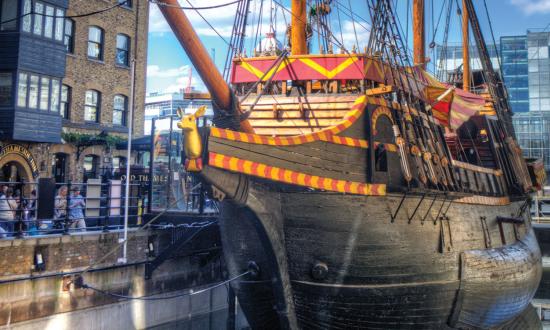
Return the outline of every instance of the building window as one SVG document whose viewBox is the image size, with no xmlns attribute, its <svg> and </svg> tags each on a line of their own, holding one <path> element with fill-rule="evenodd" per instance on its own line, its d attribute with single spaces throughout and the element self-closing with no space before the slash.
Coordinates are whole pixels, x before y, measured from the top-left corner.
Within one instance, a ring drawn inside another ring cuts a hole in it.
<svg viewBox="0 0 550 330">
<path fill-rule="evenodd" d="M 85 111 L 84 116 L 85 121 L 92 122 L 99 122 L 99 116 L 100 92 L 93 90 L 87 90 L 85 97 Z"/>
<path fill-rule="evenodd" d="M 25 32 L 31 32 L 32 20 L 31 10 L 32 6 L 32 1 L 30 0 L 24 0 L 23 7 L 23 17 L 22 30 Z"/>
<path fill-rule="evenodd" d="M 45 15 L 44 20 L 45 18 L 44 29 L 44 36 L 47 38 L 51 38 L 53 37 L 54 21 L 54 8 L 50 6 L 46 6 Z"/>
<path fill-rule="evenodd" d="M 43 18 L 44 6 L 42 3 L 36 2 L 35 5 L 34 22 L 34 26 L 33 33 L 37 35 L 42 35 L 42 26 Z"/>
<path fill-rule="evenodd" d="M 59 112 L 60 100 L 60 81 L 56 79 L 52 79 L 51 82 L 51 98 L 50 111 L 57 113 Z"/>
<path fill-rule="evenodd" d="M 64 29 L 64 25 L 63 25 L 65 20 L 64 17 L 64 11 L 61 9 L 56 9 L 56 16 L 55 21 L 56 19 L 55 28 L 55 40 L 59 41 L 63 41 L 64 33 L 63 34 Z"/>
<path fill-rule="evenodd" d="M 132 6 L 132 0 L 117 0 L 119 5 L 120 4 L 122 5 L 120 6 L 127 8 L 131 8 Z"/>
<path fill-rule="evenodd" d="M 38 108 L 38 98 L 39 80 L 39 76 L 35 75 L 31 75 L 30 78 L 29 94 L 29 98 L 28 107 L 34 109 Z"/>
<path fill-rule="evenodd" d="M 40 108 L 41 110 L 45 110 L 47 111 L 49 107 L 49 103 L 50 79 L 45 77 L 41 77 L 40 97 Z"/>
<path fill-rule="evenodd" d="M 125 66 L 129 66 L 129 58 L 130 38 L 126 35 L 122 34 L 118 34 L 116 40 L 116 64 Z"/>
<path fill-rule="evenodd" d="M 74 20 L 70 19 L 66 19 L 65 23 L 64 36 L 64 44 L 68 53 L 74 53 L 74 33 L 75 29 L 74 24 L 75 24 Z"/>
<path fill-rule="evenodd" d="M 16 30 L 17 26 L 17 22 L 18 18 L 17 17 L 18 13 L 17 8 L 17 0 L 0 0 L 0 31 L 11 31 Z"/>
<path fill-rule="evenodd" d="M 32 33 L 38 36 L 42 36 L 46 38 L 53 39 L 57 41 L 63 41 L 63 35 L 64 19 L 65 13 L 64 9 L 55 7 L 51 5 L 36 1 L 34 4 L 34 13 L 31 9 L 33 4 L 33 0 L 23 0 L 23 16 L 22 31 L 30 33 L 32 28 Z"/>
<path fill-rule="evenodd" d="M 28 82 L 28 74 L 24 73 L 20 73 L 19 75 L 18 90 L 18 97 L 17 106 L 23 108 L 27 107 L 27 102 Z"/>
<path fill-rule="evenodd" d="M 60 107 L 61 105 L 61 114 L 62 118 L 67 119 L 69 119 L 70 110 L 71 94 L 72 91 L 70 87 L 66 85 L 62 85 L 61 92 Z"/>
<path fill-rule="evenodd" d="M 5 107 L 12 106 L 12 73 L 8 72 L 0 72 L 0 107 Z"/>
<path fill-rule="evenodd" d="M 126 124 L 127 103 L 127 97 L 122 95 L 115 95 L 114 99 L 113 114 L 113 125 L 125 126 Z"/>
<path fill-rule="evenodd" d="M 103 45 L 104 33 L 102 29 L 96 26 L 89 26 L 88 49 L 88 57 L 92 59 L 103 60 Z"/>
<path fill-rule="evenodd" d="M 119 156 L 117 157 L 113 157 L 112 160 L 112 165 L 114 173 L 119 173 L 121 169 L 125 168 L 126 166 L 126 158 L 124 157 Z"/>
<path fill-rule="evenodd" d="M 86 155 L 84 158 L 84 164 L 83 162 L 84 172 L 84 181 L 86 182 L 88 178 L 89 179 L 97 178 L 98 173 L 98 169 L 99 157 L 95 155 Z"/>
<path fill-rule="evenodd" d="M 18 76 L 17 101 L 17 106 L 21 108 L 26 108 L 37 109 L 59 113 L 60 102 L 61 84 L 59 79 L 45 76 L 41 76 L 20 72 Z"/>
</svg>

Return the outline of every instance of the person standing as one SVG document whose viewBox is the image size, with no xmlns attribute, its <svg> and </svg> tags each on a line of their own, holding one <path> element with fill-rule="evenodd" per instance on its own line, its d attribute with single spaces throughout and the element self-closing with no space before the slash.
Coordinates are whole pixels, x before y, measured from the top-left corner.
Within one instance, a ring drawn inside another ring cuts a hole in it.
<svg viewBox="0 0 550 330">
<path fill-rule="evenodd" d="M 64 229 L 63 224 L 67 222 L 67 200 L 68 190 L 67 186 L 62 185 L 58 190 L 57 196 L 55 197 L 54 210 L 54 222 L 53 227 L 56 229 Z M 42 221 L 40 229 L 48 229 L 49 227 L 47 221 Z"/>
<path fill-rule="evenodd" d="M 0 233 L 0 237 L 5 238 L 3 237 L 13 236 L 14 228 L 13 220 L 14 220 L 13 216 L 13 212 L 8 202 L 4 187 L 3 185 L 0 189 L 0 229 L 1 227 Z"/>
<path fill-rule="evenodd" d="M 83 210 L 85 206 L 85 202 L 84 198 L 80 194 L 80 187 L 76 186 L 72 188 L 72 194 L 69 200 L 69 218 L 71 222 L 70 224 L 70 228 L 76 228 L 80 230 L 85 231 L 86 225 L 84 217 L 84 212 Z"/>
</svg>

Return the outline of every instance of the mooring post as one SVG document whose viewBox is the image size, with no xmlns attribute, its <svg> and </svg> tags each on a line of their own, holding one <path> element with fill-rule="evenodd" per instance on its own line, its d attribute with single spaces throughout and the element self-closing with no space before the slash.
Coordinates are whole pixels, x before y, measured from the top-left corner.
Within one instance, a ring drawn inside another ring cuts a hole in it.
<svg viewBox="0 0 550 330">
<path fill-rule="evenodd" d="M 232 289 L 231 285 L 228 284 L 227 296 L 228 305 L 228 309 L 227 320 L 226 329 L 229 330 L 235 330 L 236 328 L 236 298 L 234 290 Z"/>
</svg>

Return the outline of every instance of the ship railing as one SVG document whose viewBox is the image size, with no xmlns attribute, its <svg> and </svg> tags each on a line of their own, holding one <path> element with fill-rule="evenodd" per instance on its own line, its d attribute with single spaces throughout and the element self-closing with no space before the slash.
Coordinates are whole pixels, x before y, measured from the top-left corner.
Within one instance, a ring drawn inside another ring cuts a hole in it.
<svg viewBox="0 0 550 330">
<path fill-rule="evenodd" d="M 502 171 L 495 169 L 479 166 L 472 164 L 459 161 L 453 159 L 452 164 L 454 167 L 457 178 L 461 187 L 468 192 L 473 193 L 494 196 L 502 195 L 506 190 L 506 184 L 503 176 Z"/>
<path fill-rule="evenodd" d="M 532 200 L 532 204 L 531 211 L 532 219 L 534 223 L 545 224 L 550 224 L 550 196 L 541 196 L 535 195 Z"/>
<path fill-rule="evenodd" d="M 35 236 L 64 235 L 88 232 L 103 232 L 118 231 L 124 229 L 124 218 L 126 201 L 124 197 L 124 183 L 117 180 L 105 182 L 70 182 L 44 186 L 37 183 L 13 182 L 0 182 L 0 188 L 3 193 L 0 197 L 0 239 L 21 238 Z M 131 183 L 128 201 L 128 227 L 140 227 L 143 223 L 143 217 L 146 210 L 147 194 L 142 184 L 136 183 Z"/>
</svg>

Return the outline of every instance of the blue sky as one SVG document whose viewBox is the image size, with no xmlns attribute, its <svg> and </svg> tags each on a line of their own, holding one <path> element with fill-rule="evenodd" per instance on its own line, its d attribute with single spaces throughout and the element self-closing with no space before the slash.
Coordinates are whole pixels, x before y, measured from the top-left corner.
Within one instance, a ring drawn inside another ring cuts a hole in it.
<svg viewBox="0 0 550 330">
<path fill-rule="evenodd" d="M 151 4 L 149 30 L 147 92 L 165 92 L 176 91 L 188 85 L 190 61 L 173 35 L 156 5 Z M 534 28 L 550 30 L 550 0 L 486 0 L 496 38 L 501 36 L 525 34 L 526 30 Z M 208 51 L 215 56 L 216 65 L 222 71 L 228 46 L 197 14 L 192 11 L 186 11 Z M 279 39 L 283 42 L 285 24 L 290 18 L 288 12 L 276 3 L 288 6 L 289 0 L 263 0 L 262 33 L 269 31 L 269 21 L 273 21 Z M 227 41 L 229 38 L 236 9 L 236 5 L 226 7 L 201 11 L 206 18 Z M 349 50 L 356 41 L 347 0 L 332 1 L 340 4 L 342 35 L 336 21 L 333 22 L 333 27 L 337 36 L 342 39 Z M 349 0 L 353 9 L 354 14 L 359 16 L 355 28 L 361 50 L 368 40 L 369 16 L 365 6 L 366 0 Z M 432 15 L 436 21 L 441 12 L 442 5 L 451 1 L 463 2 L 459 0 L 433 0 L 434 8 L 432 13 L 432 0 L 426 0 L 428 32 L 427 37 L 429 43 L 433 37 Z M 449 42 L 455 42 L 461 39 L 455 5 L 451 18 Z M 483 0 L 474 0 L 485 36 L 489 38 L 488 23 L 483 5 Z M 396 0 L 402 25 L 406 25 L 407 0 Z M 189 0 L 193 5 L 200 6 L 221 4 L 231 2 L 230 0 L 211 0 L 207 1 Z M 441 41 L 444 30 L 445 13 L 443 13 L 436 35 L 436 42 Z M 252 0 L 251 11 L 255 13 L 252 21 L 257 18 L 262 0 Z M 192 78 L 192 86 L 201 89 L 205 89 L 196 72 Z M 252 50 L 253 38 L 249 38 L 244 45 Z M 181 6 L 188 6 L 187 0 L 180 0 Z M 336 20 L 335 9 L 332 16 Z M 254 35 L 249 29 L 248 35 Z M 255 23 L 250 25 L 257 27 Z"/>
</svg>

